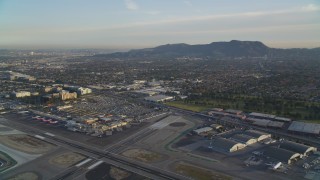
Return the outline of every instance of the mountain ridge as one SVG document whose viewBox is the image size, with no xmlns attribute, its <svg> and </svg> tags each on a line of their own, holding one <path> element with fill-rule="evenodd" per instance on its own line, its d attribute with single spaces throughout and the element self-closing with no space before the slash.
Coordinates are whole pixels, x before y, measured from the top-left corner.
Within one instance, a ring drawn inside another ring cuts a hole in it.
<svg viewBox="0 0 320 180">
<path fill-rule="evenodd" d="M 134 49 L 127 52 L 120 52 L 108 54 L 96 55 L 101 57 L 120 58 L 141 58 L 145 57 L 156 58 L 161 58 L 170 57 L 175 58 L 184 56 L 195 57 L 227 58 L 252 57 L 280 56 L 282 57 L 294 55 L 297 56 L 315 56 L 320 57 L 320 48 L 311 48 L 313 49 L 301 48 L 284 49 L 276 48 L 271 48 L 267 46 L 263 43 L 259 41 L 246 41 L 233 40 L 229 41 L 214 42 L 207 44 L 200 44 L 190 45 L 185 43 L 169 44 L 162 45 L 151 48 L 138 49 Z"/>
</svg>

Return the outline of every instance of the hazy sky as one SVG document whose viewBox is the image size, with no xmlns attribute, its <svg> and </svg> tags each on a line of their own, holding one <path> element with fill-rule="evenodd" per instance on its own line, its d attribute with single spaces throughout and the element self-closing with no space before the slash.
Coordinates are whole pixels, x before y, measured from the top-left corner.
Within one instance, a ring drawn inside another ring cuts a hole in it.
<svg viewBox="0 0 320 180">
<path fill-rule="evenodd" d="M 259 40 L 272 47 L 320 47 L 320 0 L 197 0 L 0 0 L 0 48 L 133 48 L 147 47 L 170 43 L 176 43 L 203 44 L 215 41 L 244 40 Z"/>
</svg>

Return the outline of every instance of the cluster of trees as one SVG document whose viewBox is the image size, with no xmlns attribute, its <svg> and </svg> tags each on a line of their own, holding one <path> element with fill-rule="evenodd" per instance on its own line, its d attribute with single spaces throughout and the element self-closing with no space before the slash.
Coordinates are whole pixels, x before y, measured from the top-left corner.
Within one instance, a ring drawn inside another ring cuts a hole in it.
<svg viewBox="0 0 320 180">
<path fill-rule="evenodd" d="M 248 112 L 252 112 L 254 111 L 258 112 L 274 114 L 279 116 L 290 117 L 296 119 L 312 120 L 316 120 L 320 119 L 320 103 L 313 102 L 292 100 L 280 99 L 276 99 L 264 97 L 247 96 L 243 95 L 238 95 L 223 93 L 217 93 L 213 94 L 204 94 L 200 97 L 198 96 L 191 96 L 187 99 L 184 100 L 184 103 L 190 104 L 194 104 L 202 106 L 214 107 L 238 109 Z"/>
</svg>

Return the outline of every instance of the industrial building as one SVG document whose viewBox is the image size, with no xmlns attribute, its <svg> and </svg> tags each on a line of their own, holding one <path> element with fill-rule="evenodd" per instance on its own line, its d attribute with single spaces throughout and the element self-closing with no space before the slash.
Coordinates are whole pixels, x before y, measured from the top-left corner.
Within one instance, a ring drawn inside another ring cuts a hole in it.
<svg viewBox="0 0 320 180">
<path fill-rule="evenodd" d="M 250 113 L 249 112 L 249 116 L 250 118 L 254 118 L 265 119 L 274 121 L 287 122 L 291 122 L 292 120 L 290 118 L 278 117 L 274 115 L 270 114 L 266 114 L 254 112 Z"/>
<path fill-rule="evenodd" d="M 6 73 L 6 78 L 4 79 L 12 80 L 25 81 L 29 82 L 31 81 L 35 81 L 36 79 L 35 77 L 28 75 L 15 72 L 9 71 L 4 72 Z"/>
<path fill-rule="evenodd" d="M 205 127 L 198 129 L 192 131 L 196 134 L 199 135 L 200 135 L 204 133 L 205 133 L 209 132 L 213 130 L 213 128 L 209 127 Z"/>
<path fill-rule="evenodd" d="M 293 121 L 290 126 L 289 125 L 288 131 L 299 133 L 305 134 L 316 135 L 320 135 L 320 124 L 308 123 Z"/>
<path fill-rule="evenodd" d="M 284 122 L 272 121 L 273 120 L 264 119 L 250 118 L 246 118 L 247 121 L 249 121 L 254 125 L 262 127 L 280 128 L 282 128 L 284 126 Z"/>
<path fill-rule="evenodd" d="M 230 138 L 238 142 L 242 143 L 246 145 L 250 145 L 256 143 L 258 140 L 256 138 L 243 134 L 236 134 Z"/>
<path fill-rule="evenodd" d="M 243 112 L 244 111 L 231 109 L 226 109 L 225 112 L 228 113 L 237 115 L 241 115 Z"/>
<path fill-rule="evenodd" d="M 156 95 L 154 96 L 146 97 L 145 100 L 153 102 L 162 102 L 172 100 L 175 98 L 171 96 L 161 95 Z"/>
<path fill-rule="evenodd" d="M 215 138 L 217 139 L 213 139 L 211 145 L 213 148 L 221 150 L 227 152 L 233 152 L 237 151 L 246 147 L 246 145 L 230 139 L 220 138 Z"/>
<path fill-rule="evenodd" d="M 297 143 L 290 141 L 284 141 L 284 142 L 280 144 L 280 148 L 292 151 L 300 154 L 304 156 L 308 156 L 307 155 L 317 151 L 317 148 L 310 146 L 305 145 L 303 144 Z"/>
<path fill-rule="evenodd" d="M 214 130 L 221 131 L 223 130 L 223 126 L 219 124 L 211 124 L 210 127 L 212 127 Z"/>
<path fill-rule="evenodd" d="M 13 97 L 18 98 L 28 97 L 31 96 L 31 93 L 27 91 L 20 91 L 18 92 L 14 92 L 12 93 Z"/>
<path fill-rule="evenodd" d="M 290 164 L 299 159 L 300 157 L 301 159 L 301 154 L 288 150 L 271 146 L 272 147 L 267 147 L 265 151 L 264 150 L 264 155 L 271 158 L 279 161 L 283 163 Z"/>
<path fill-rule="evenodd" d="M 69 90 L 73 92 L 75 92 L 79 95 L 83 95 L 92 93 L 92 89 L 88 88 L 80 87 L 81 86 L 76 86 L 64 85 L 64 86 L 63 88 L 67 90 Z"/>
<path fill-rule="evenodd" d="M 77 93 L 73 92 L 75 93 L 71 93 L 68 91 L 62 90 L 59 94 L 59 95 L 61 99 L 61 100 L 65 100 L 76 99 L 77 97 Z"/>
<path fill-rule="evenodd" d="M 244 132 L 245 135 L 253 137 L 257 139 L 257 141 L 261 141 L 266 139 L 271 138 L 271 134 L 269 134 L 255 130 L 248 130 Z"/>
</svg>

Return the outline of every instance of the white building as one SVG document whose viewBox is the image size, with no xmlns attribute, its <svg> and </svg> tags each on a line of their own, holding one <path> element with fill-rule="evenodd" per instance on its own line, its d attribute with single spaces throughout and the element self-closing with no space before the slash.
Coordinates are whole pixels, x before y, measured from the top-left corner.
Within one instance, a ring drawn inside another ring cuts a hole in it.
<svg viewBox="0 0 320 180">
<path fill-rule="evenodd" d="M 145 100 L 153 102 L 162 102 L 172 100 L 175 98 L 171 96 L 161 95 L 156 95 L 154 96 L 146 97 Z"/>
<path fill-rule="evenodd" d="M 27 97 L 31 96 L 31 93 L 27 91 L 20 91 L 18 92 L 14 92 L 12 93 L 14 97 L 19 98 Z"/>
<path fill-rule="evenodd" d="M 92 93 L 92 89 L 88 88 L 85 88 L 81 87 L 77 89 L 77 93 L 81 95 L 88 94 Z"/>
<path fill-rule="evenodd" d="M 192 131 L 199 135 L 203 133 L 206 133 L 211 131 L 214 129 L 211 127 L 205 127 L 198 129 Z"/>
</svg>

